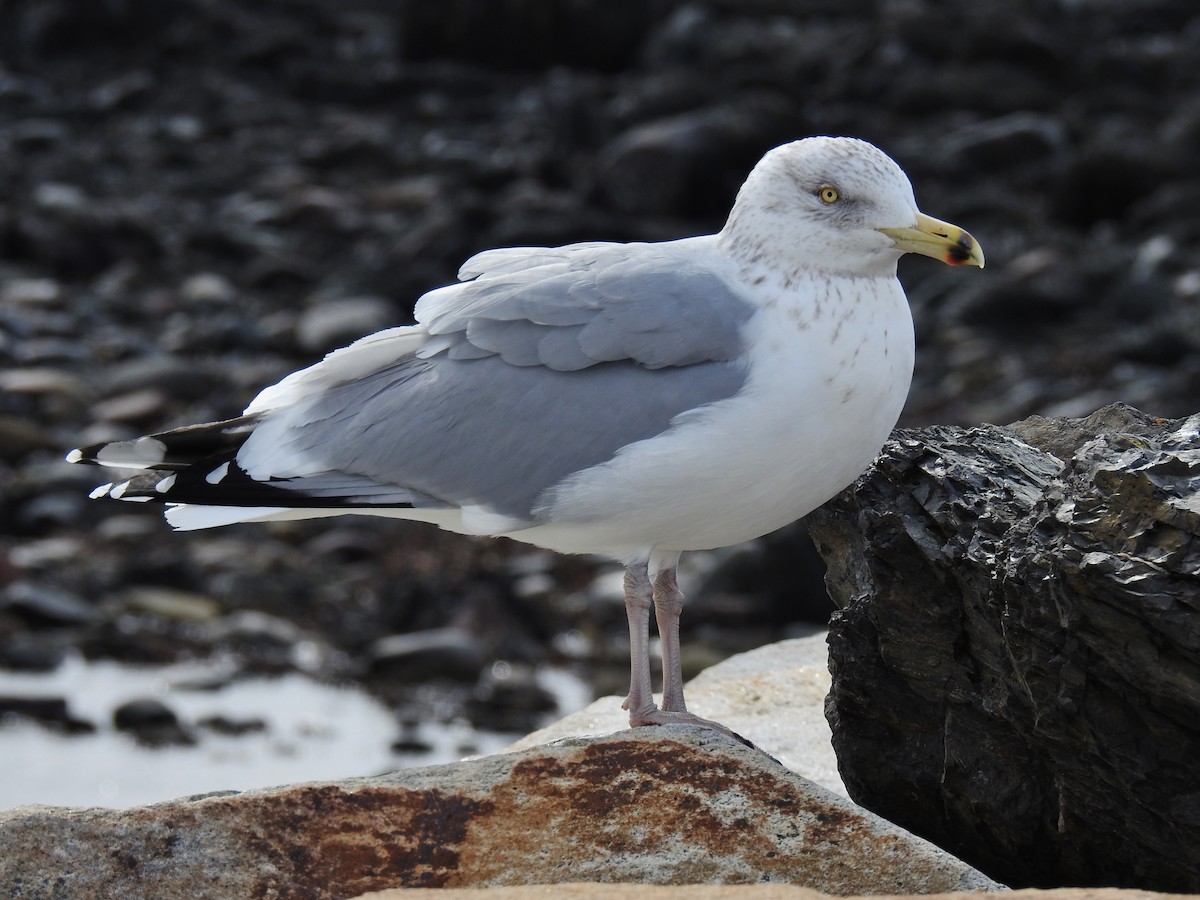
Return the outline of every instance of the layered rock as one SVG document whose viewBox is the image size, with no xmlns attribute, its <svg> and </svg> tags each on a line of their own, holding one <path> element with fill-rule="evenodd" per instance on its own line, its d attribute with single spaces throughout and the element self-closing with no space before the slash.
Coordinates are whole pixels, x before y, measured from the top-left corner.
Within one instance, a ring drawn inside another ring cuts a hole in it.
<svg viewBox="0 0 1200 900">
<path fill-rule="evenodd" d="M 897 433 L 867 475 L 810 519 L 810 529 L 829 565 L 828 584 L 838 606 L 829 639 L 832 687 L 826 706 L 842 776 L 854 800 L 941 845 L 1007 883 L 1021 885 L 1119 885 L 1179 891 L 1200 890 L 1200 437 L 1200 416 L 1170 422 L 1114 405 L 1081 420 L 1028 419 L 1007 428 L 932 428 Z"/>
</svg>

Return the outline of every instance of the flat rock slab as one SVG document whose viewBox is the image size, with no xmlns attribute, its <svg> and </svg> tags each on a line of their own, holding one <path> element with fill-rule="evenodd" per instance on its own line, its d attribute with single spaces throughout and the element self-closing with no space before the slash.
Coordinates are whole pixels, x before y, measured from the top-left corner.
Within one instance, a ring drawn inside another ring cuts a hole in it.
<svg viewBox="0 0 1200 900">
<path fill-rule="evenodd" d="M 788 882 L 835 894 L 921 894 L 1002 887 L 944 852 L 794 774 L 768 756 L 714 731 L 692 727 L 640 728 L 597 739 L 571 739 L 548 747 L 375 777 L 177 801 L 129 810 L 27 807 L 0 814 L 0 896 L 91 898 L 343 898 L 391 887 L 477 887 L 587 881 L 671 884 Z"/>
</svg>

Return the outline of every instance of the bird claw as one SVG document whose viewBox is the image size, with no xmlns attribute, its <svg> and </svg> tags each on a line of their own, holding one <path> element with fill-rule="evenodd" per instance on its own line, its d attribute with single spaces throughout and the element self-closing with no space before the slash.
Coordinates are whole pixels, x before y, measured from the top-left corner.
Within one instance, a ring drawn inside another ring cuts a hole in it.
<svg viewBox="0 0 1200 900">
<path fill-rule="evenodd" d="M 648 709 L 630 713 L 629 719 L 630 727 L 658 725 L 692 725 L 716 730 L 748 746 L 753 746 L 750 741 L 721 724 L 685 711 L 666 711 L 653 706 Z"/>
</svg>

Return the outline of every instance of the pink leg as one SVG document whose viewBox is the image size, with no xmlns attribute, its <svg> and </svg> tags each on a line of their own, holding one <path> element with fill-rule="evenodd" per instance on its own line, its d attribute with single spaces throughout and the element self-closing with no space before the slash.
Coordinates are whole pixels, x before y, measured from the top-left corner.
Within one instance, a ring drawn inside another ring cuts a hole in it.
<svg viewBox="0 0 1200 900">
<path fill-rule="evenodd" d="M 629 694 L 622 707 L 630 712 L 630 725 L 643 724 L 641 720 L 657 711 L 653 698 L 649 654 L 649 615 L 652 599 L 652 590 L 645 563 L 627 566 L 624 577 L 625 601 L 630 637 L 631 681 Z"/>
<path fill-rule="evenodd" d="M 631 639 L 631 689 L 623 707 L 630 712 L 630 726 L 676 724 L 698 725 L 715 729 L 744 742 L 746 741 L 722 725 L 687 712 L 683 695 L 683 686 L 679 654 L 678 623 L 684 597 L 677 587 L 674 567 L 660 571 L 651 587 L 645 565 L 628 567 L 625 575 L 626 603 Z M 653 598 L 661 640 L 664 674 L 664 693 L 663 708 L 659 709 L 652 700 L 648 645 L 649 608 Z"/>
<path fill-rule="evenodd" d="M 663 675 L 663 690 L 662 711 L 667 712 L 687 712 L 684 700 L 680 653 L 679 620 L 685 598 L 677 585 L 675 568 L 661 570 L 656 576 L 653 587 L 653 596 L 658 630 L 660 638 Z"/>
</svg>

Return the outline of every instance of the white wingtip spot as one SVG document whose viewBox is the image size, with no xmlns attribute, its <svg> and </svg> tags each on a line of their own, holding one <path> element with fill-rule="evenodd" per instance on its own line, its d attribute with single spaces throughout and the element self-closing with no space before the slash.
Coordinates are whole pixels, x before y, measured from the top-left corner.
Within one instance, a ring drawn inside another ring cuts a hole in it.
<svg viewBox="0 0 1200 900">
<path fill-rule="evenodd" d="M 159 493 L 165 493 L 172 488 L 176 480 L 177 474 L 171 473 L 156 483 L 155 490 Z"/>
<path fill-rule="evenodd" d="M 205 476 L 206 482 L 214 485 L 219 483 L 227 476 L 230 466 L 230 462 L 226 461 Z"/>
<path fill-rule="evenodd" d="M 126 491 L 129 487 L 129 482 L 124 482 L 109 486 L 108 496 L 117 500 L 122 499 Z"/>
<path fill-rule="evenodd" d="M 80 463 L 83 459 L 83 455 L 80 449 L 73 449 L 66 455 L 65 460 L 70 463 Z"/>
<path fill-rule="evenodd" d="M 108 495 L 114 486 L 113 483 L 108 483 L 98 486 L 89 493 L 89 499 L 100 499 Z"/>
</svg>

